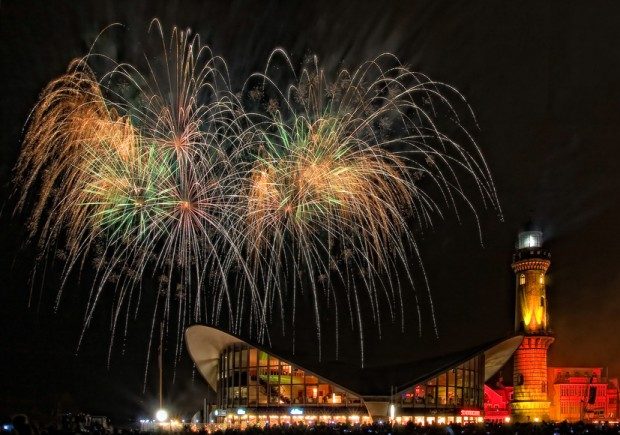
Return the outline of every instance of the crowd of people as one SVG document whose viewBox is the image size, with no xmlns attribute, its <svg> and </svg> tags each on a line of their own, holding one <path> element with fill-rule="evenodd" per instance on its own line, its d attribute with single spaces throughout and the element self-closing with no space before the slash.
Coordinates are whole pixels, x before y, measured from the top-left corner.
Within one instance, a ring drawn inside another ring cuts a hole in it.
<svg viewBox="0 0 620 435">
<path fill-rule="evenodd" d="M 263 427 L 251 427 L 244 430 L 233 429 L 219 430 L 210 435 L 421 435 L 425 434 L 430 435 L 473 435 L 477 434 L 484 435 L 502 434 L 527 435 L 532 434 L 551 435 L 609 434 L 620 434 L 620 425 L 609 424 L 563 423 L 531 423 L 497 424 L 490 423 L 480 424 L 468 424 L 430 425 L 422 426 L 410 422 L 404 425 L 381 424 L 361 425 L 335 424 L 331 425 L 319 424 L 311 426 L 299 425 L 294 425 Z"/>
<path fill-rule="evenodd" d="M 30 424 L 27 419 L 22 416 L 18 416 L 9 424 L 2 425 L 2 432 L 12 435 L 177 435 L 193 433 L 197 435 L 445 435 L 491 435 L 495 434 L 506 435 L 547 435 L 620 434 L 620 425 L 609 423 L 554 423 L 550 422 L 502 424 L 492 423 L 469 424 L 429 425 L 424 426 L 410 423 L 403 425 L 385 423 L 363 424 L 317 424 L 311 425 L 297 424 L 253 426 L 242 429 L 229 428 L 210 431 L 202 430 L 192 432 L 192 426 L 186 425 L 181 431 L 173 432 L 162 430 L 150 432 L 145 432 L 138 429 L 123 429 L 117 428 L 106 430 L 102 428 L 97 428 L 86 430 L 70 430 L 54 425 L 41 429 L 35 424 Z"/>
</svg>

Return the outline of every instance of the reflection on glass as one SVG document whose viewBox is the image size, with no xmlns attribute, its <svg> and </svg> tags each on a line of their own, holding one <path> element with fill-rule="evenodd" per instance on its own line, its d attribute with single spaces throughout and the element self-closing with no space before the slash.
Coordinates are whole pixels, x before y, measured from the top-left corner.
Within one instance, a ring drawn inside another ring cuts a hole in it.
<svg viewBox="0 0 620 435">
<path fill-rule="evenodd" d="M 437 408 L 482 407 L 482 393 L 483 385 L 479 374 L 484 368 L 483 357 L 477 356 L 454 368 L 442 373 L 428 380 L 424 383 L 416 385 L 400 395 L 401 405 L 405 408 L 409 407 L 426 408 Z"/>
</svg>

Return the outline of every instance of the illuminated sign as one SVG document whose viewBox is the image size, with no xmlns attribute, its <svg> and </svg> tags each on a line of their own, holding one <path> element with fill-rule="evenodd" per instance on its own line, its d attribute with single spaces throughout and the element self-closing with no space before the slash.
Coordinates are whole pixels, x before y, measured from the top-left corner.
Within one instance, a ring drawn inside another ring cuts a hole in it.
<svg viewBox="0 0 620 435">
<path fill-rule="evenodd" d="M 291 408 L 289 412 L 291 416 L 292 415 L 303 415 L 303 409 L 297 408 Z"/>
<path fill-rule="evenodd" d="M 476 417 L 481 416 L 481 412 L 480 410 L 462 409 L 461 408 L 460 415 L 463 416 L 472 416 Z"/>
<path fill-rule="evenodd" d="M 237 410 L 237 415 L 245 415 L 246 413 L 245 409 L 240 408 L 238 409 Z"/>
</svg>

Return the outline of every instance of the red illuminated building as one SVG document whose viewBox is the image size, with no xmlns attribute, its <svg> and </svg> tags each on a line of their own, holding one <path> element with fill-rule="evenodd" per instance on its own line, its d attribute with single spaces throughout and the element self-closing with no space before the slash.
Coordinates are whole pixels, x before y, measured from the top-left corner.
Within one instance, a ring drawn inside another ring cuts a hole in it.
<svg viewBox="0 0 620 435">
<path fill-rule="evenodd" d="M 511 412 L 510 403 L 512 399 L 513 391 L 513 387 L 500 385 L 493 389 L 487 385 L 485 385 L 484 394 L 484 420 L 489 422 L 502 423 L 507 423 L 511 421 Z"/>
<path fill-rule="evenodd" d="M 524 335 L 523 341 L 514 354 L 513 383 L 514 390 L 511 405 L 514 421 L 540 421 L 549 419 L 549 403 L 547 393 L 547 354 L 549 346 L 553 343 L 554 338 L 548 326 L 548 320 L 546 290 L 546 273 L 550 265 L 550 252 L 542 247 L 542 233 L 538 231 L 526 231 L 519 234 L 516 252 L 513 257 L 512 268 L 516 275 L 515 332 Z"/>
<path fill-rule="evenodd" d="M 495 387 L 485 386 L 485 420 L 498 422 L 519 421 L 617 421 L 619 410 L 619 396 L 618 379 L 603 376 L 603 369 L 599 367 L 549 367 L 547 363 L 547 351 L 555 339 L 548 324 L 546 285 L 546 273 L 551 263 L 550 254 L 542 245 L 542 233 L 538 231 L 524 231 L 519 234 L 516 252 L 513 257 L 512 268 L 516 276 L 515 334 L 523 336 L 523 341 L 513 355 L 513 387 L 505 387 L 500 383 Z"/>
<path fill-rule="evenodd" d="M 549 397 L 551 402 L 550 413 L 551 419 L 559 421 L 615 421 L 618 417 L 618 382 L 616 378 L 610 379 L 603 375 L 603 369 L 599 367 L 552 367 L 548 368 Z"/>
</svg>

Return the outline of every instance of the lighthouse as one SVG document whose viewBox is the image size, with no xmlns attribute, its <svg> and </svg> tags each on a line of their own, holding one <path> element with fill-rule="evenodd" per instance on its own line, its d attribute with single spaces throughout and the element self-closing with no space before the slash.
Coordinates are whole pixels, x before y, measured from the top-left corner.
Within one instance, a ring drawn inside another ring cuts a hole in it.
<svg viewBox="0 0 620 435">
<path fill-rule="evenodd" d="M 515 274 L 516 283 L 515 316 L 515 332 L 524 336 L 522 343 L 514 354 L 513 384 L 514 388 L 512 406 L 513 417 L 515 421 L 535 422 L 549 419 L 549 403 L 547 391 L 547 356 L 548 350 L 554 339 L 549 327 L 546 287 L 546 274 L 550 264 L 550 252 L 543 247 L 541 231 L 522 231 L 518 236 L 516 250 L 513 256 L 512 268 Z"/>
</svg>

